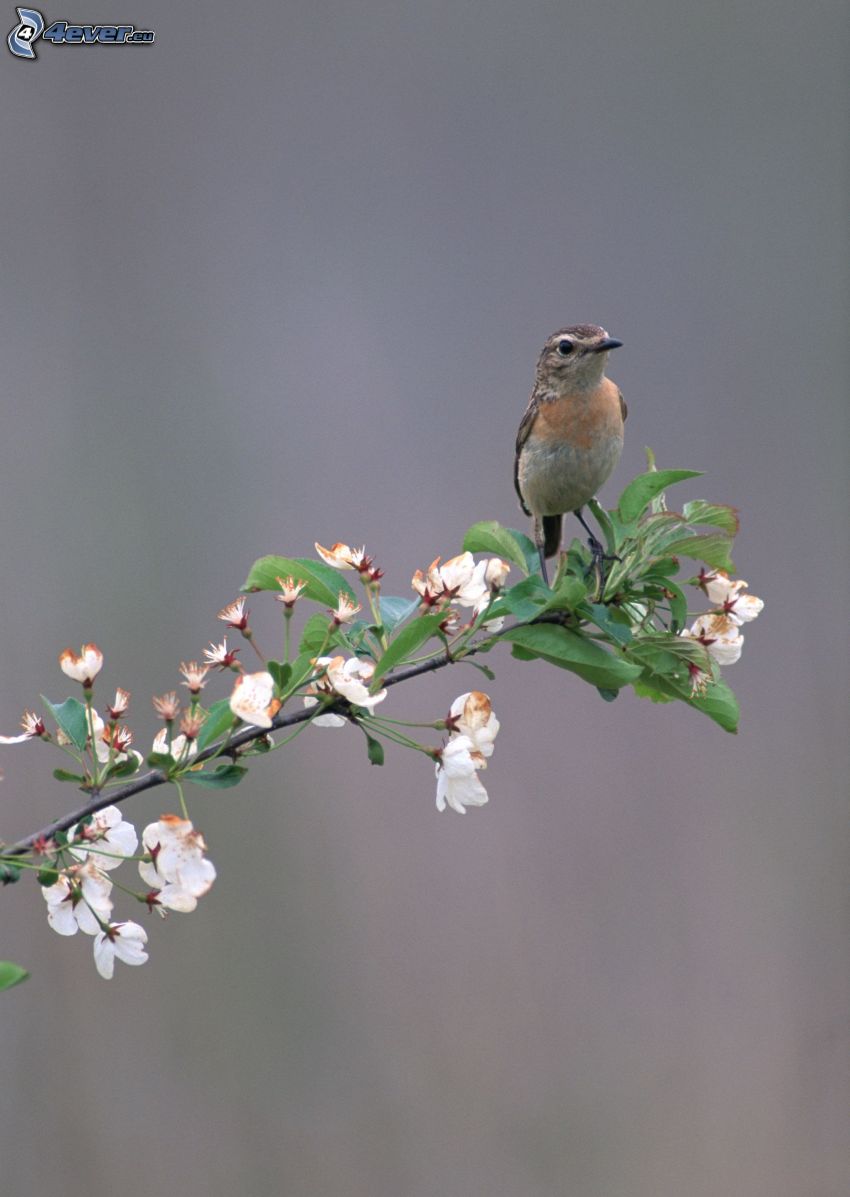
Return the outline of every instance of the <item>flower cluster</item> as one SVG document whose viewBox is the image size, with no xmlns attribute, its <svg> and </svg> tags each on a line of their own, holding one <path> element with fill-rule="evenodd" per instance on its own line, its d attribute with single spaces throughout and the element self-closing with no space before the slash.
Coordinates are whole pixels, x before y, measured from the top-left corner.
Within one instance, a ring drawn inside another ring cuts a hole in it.
<svg viewBox="0 0 850 1197">
<path fill-rule="evenodd" d="M 136 856 L 139 841 L 134 825 L 124 820 L 119 809 L 110 805 L 68 831 L 62 843 L 57 840 L 39 845 L 42 853 L 52 862 L 43 875 L 52 882 L 42 886 L 50 926 L 59 934 L 67 937 L 80 931 L 94 937 L 93 950 L 96 969 L 107 980 L 113 976 L 115 959 L 137 966 L 148 960 L 146 930 L 134 921 L 113 921 L 112 883 L 110 873 L 128 859 L 137 859 L 140 877 L 149 889 L 134 894 L 137 900 L 164 914 L 166 908 L 183 912 L 195 910 L 197 899 L 209 890 L 216 876 L 213 864 L 203 856 L 207 845 L 189 820 L 166 814 L 157 822 L 148 825 L 142 832 L 143 856 Z"/>
<path fill-rule="evenodd" d="M 436 768 L 437 784 L 436 803 L 438 811 L 442 812 L 449 808 L 459 814 L 465 814 L 468 806 L 482 806 L 488 802 L 488 794 L 477 773 L 487 767 L 487 761 L 493 752 L 495 738 L 500 725 L 493 711 L 489 696 L 479 691 L 471 691 L 461 695 L 453 702 L 446 723 L 451 733 L 447 744 L 439 751 Z"/>
<path fill-rule="evenodd" d="M 447 612 L 447 626 L 457 625 L 460 621 L 459 614 L 453 609 L 452 604 L 472 609 L 473 622 L 488 607 L 492 599 L 504 586 L 511 567 L 499 558 L 483 559 L 476 563 L 471 552 L 467 551 L 440 564 L 440 557 L 434 560 L 425 573 L 417 568 L 411 580 L 412 587 L 420 595 L 424 607 Z M 485 623 L 489 632 L 497 632 L 504 621 L 499 618 Z"/>
<path fill-rule="evenodd" d="M 744 639 L 741 629 L 742 625 L 755 619 L 763 609 L 764 603 L 760 598 L 745 593 L 749 584 L 742 579 L 732 580 L 725 570 L 706 571 L 702 569 L 696 583 L 713 605 L 714 609 L 697 617 L 691 627 L 682 631 L 683 637 L 697 641 L 705 647 L 708 653 L 719 665 L 724 666 L 737 662 L 741 655 Z"/>
</svg>

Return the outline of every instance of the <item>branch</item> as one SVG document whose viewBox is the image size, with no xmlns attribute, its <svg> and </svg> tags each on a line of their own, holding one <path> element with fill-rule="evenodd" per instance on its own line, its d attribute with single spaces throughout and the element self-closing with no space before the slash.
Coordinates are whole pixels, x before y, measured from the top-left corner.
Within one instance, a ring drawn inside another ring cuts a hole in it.
<svg viewBox="0 0 850 1197">
<path fill-rule="evenodd" d="M 169 783 L 169 778 L 162 770 L 154 770 L 122 787 L 105 793 L 98 792 L 85 804 L 0 851 L 0 862 L 27 853 L 39 839 L 49 839 L 57 833 L 68 830 L 82 819 L 108 806 L 118 805 L 147 790 Z M 536 623 L 563 623 L 566 612 L 551 612 L 532 620 L 510 624 L 480 643 L 465 648 L 462 656 L 456 659 L 447 653 L 394 672 L 384 679 L 384 686 L 389 687 L 464 660 L 491 646 L 494 640 L 509 631 Z M 222 751 L 221 745 L 212 745 L 192 758 L 193 766 L 222 755 L 237 757 L 239 749 L 269 735 L 270 731 L 277 730 L 306 722 L 315 716 L 315 710 L 306 709 L 276 716 L 270 728 L 248 727 L 233 736 Z M 341 701 L 324 706 L 322 713 L 346 713 L 349 708 L 347 703 Z"/>
</svg>

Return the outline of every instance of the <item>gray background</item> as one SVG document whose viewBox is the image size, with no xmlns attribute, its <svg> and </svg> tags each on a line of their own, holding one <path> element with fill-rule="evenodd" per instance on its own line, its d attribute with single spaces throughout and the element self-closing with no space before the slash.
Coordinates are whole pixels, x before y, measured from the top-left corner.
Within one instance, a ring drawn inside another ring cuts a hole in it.
<svg viewBox="0 0 850 1197">
<path fill-rule="evenodd" d="M 597 320 L 626 343 L 611 365 L 631 407 L 624 461 L 601 497 L 611 503 L 653 445 L 660 464 L 708 471 L 680 495 L 732 502 L 744 513 L 737 566 L 768 605 L 729 676 L 745 711 L 737 739 L 690 713 L 624 697 L 610 706 L 571 676 L 494 657 L 493 701 L 503 727 L 487 777 L 491 806 L 464 819 L 435 815 L 431 767 L 397 750 L 373 770 L 354 731 L 310 731 L 284 755 L 260 763 L 242 790 L 190 797 L 221 877 L 196 914 L 150 924 L 151 962 L 105 983 L 94 974 L 89 941 L 55 936 L 33 881 L 2 892 L 2 954 L 31 966 L 34 978 L 2 998 L 0 1161 L 4 1191 L 29 1192 L 321 1196 L 842 1197 L 848 1192 L 846 491 L 847 270 L 845 249 L 847 8 L 841 3 L 479 3 L 145 4 L 78 3 L 47 19 L 128 20 L 157 31 L 154 47 L 40 47 L 36 63 L 0 59 L 2 182 L 2 731 L 42 692 L 61 700 L 73 689 L 55 666 L 58 650 L 93 637 L 106 651 L 105 685 L 134 691 L 133 725 L 143 746 L 157 729 L 148 696 L 176 685 L 178 660 L 200 654 L 256 555 L 308 552 L 314 539 L 367 544 L 386 571 L 388 593 L 406 593 L 412 569 L 457 551 L 466 525 L 481 517 L 519 523 L 510 477 L 513 440 L 543 338 L 564 322 Z M 67 809 L 75 796 L 52 780 L 53 755 L 29 744 L 4 750 L 0 833 L 11 840 Z M 468 668 L 392 692 L 388 715 L 435 718 L 480 677 Z M 279 612 L 259 597 L 252 605 L 269 652 L 279 636 Z M 139 826 L 175 802 L 160 790 L 132 807 Z"/>
</svg>

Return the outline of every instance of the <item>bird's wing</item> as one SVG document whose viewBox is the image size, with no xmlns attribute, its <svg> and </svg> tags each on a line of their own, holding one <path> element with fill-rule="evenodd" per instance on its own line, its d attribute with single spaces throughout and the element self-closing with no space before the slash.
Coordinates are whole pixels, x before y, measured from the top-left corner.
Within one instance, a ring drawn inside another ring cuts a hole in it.
<svg viewBox="0 0 850 1197">
<path fill-rule="evenodd" d="M 619 395 L 619 400 L 622 420 L 625 422 L 628 414 L 628 410 L 627 405 L 624 399 L 622 392 L 620 390 Z"/>
<path fill-rule="evenodd" d="M 514 484 L 522 509 L 526 515 L 531 516 L 531 512 L 526 505 L 519 485 L 519 464 L 521 451 L 533 427 L 538 411 L 538 402 L 535 396 L 532 396 L 520 423 L 517 435 L 514 468 Z"/>
</svg>

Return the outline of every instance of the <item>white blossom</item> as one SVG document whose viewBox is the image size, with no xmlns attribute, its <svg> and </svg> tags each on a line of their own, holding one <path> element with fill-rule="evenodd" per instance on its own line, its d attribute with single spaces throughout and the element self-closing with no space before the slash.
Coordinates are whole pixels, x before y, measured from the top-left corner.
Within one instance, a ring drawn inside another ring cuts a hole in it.
<svg viewBox="0 0 850 1197">
<path fill-rule="evenodd" d="M 468 806 L 482 806 L 488 802 L 487 792 L 477 775 L 477 771 L 487 766 L 484 756 L 474 748 L 472 740 L 467 735 L 453 736 L 444 747 L 436 767 L 437 782 L 436 803 L 438 811 L 445 811 L 447 807 L 460 814 L 465 814 Z"/>
<path fill-rule="evenodd" d="M 246 722 L 258 727 L 271 728 L 274 716 L 280 708 L 281 703 L 274 695 L 274 680 L 268 672 L 261 671 L 251 674 L 240 674 L 237 678 L 230 699 L 230 707 L 235 715 Z"/>
<path fill-rule="evenodd" d="M 495 738 L 499 730 L 500 724 L 492 710 L 491 700 L 487 694 L 477 691 L 472 691 L 461 695 L 455 699 L 450 708 L 450 718 L 458 734 L 469 739 L 474 749 L 485 758 L 489 758 L 493 752 Z"/>
<path fill-rule="evenodd" d="M 116 958 L 129 965 L 136 966 L 143 964 L 149 957 L 143 946 L 147 943 L 147 933 L 139 924 L 129 921 L 116 924 L 110 924 L 106 931 L 100 931 L 95 938 L 93 947 L 95 964 L 98 972 L 104 979 L 111 979 L 114 971 L 114 963 Z"/>
<path fill-rule="evenodd" d="M 47 905 L 47 917 L 50 925 L 59 935 L 70 936 L 80 930 L 87 934 L 94 935 L 100 930 L 100 923 L 108 921 L 111 916 L 112 904 L 110 897 L 113 882 L 90 860 L 84 864 L 76 866 L 60 874 L 56 882 L 51 886 L 42 888 L 42 893 Z"/>
<path fill-rule="evenodd" d="M 73 856 L 82 861 L 89 860 L 100 870 L 110 870 L 119 866 L 125 858 L 135 854 L 138 843 L 138 838 L 134 825 L 124 820 L 119 807 L 109 806 L 96 813 L 88 825 L 77 824 L 68 831 L 69 850 Z"/>
</svg>

